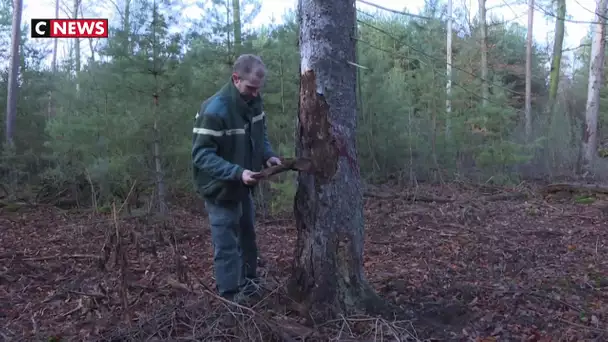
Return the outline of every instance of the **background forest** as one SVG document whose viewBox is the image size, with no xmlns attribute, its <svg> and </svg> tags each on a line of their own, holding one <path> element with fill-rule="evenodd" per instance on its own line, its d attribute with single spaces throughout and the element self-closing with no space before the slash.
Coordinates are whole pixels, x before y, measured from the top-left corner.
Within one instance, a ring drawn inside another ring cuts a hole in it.
<svg viewBox="0 0 608 342">
<path fill-rule="evenodd" d="M 2 121 L 14 117 L 10 137 L 3 129 L 2 140 L 14 142 L 3 147 L 0 172 L 3 195 L 19 198 L 40 198 L 102 209 L 116 198 L 124 198 L 134 183 L 141 204 L 157 207 L 173 194 L 192 192 L 190 167 L 191 129 L 198 105 L 229 79 L 230 65 L 238 53 L 251 52 L 261 55 L 270 70 L 264 94 L 271 140 L 281 156 L 294 155 L 294 123 L 297 110 L 299 73 L 298 30 L 294 12 L 285 16 L 284 23 L 248 29 L 260 0 L 232 1 L 213 0 L 204 4 L 212 9 L 200 20 L 186 20 L 181 3 L 175 1 L 123 0 L 103 4 L 116 10 L 109 39 L 69 41 L 69 58 L 59 59 L 52 41 L 45 45 L 29 38 L 29 23 L 21 23 L 18 86 L 14 112 L 2 96 L 0 106 L 10 109 Z M 468 17 L 462 10 L 454 12 L 451 113 L 446 113 L 446 3 L 430 0 L 423 12 L 415 16 L 383 10 L 358 13 L 358 147 L 362 174 L 369 183 L 396 179 L 403 183 L 434 182 L 467 179 L 479 182 L 516 183 L 524 179 L 550 179 L 574 175 L 579 165 L 589 70 L 591 34 L 576 51 L 574 61 L 556 56 L 553 41 L 532 45 L 531 126 L 527 137 L 525 133 L 525 77 L 527 28 L 516 23 L 497 20 L 489 16 L 483 20 Z M 286 176 L 273 183 L 272 199 L 265 201 L 273 211 L 291 210 L 296 178 Z M 1 59 L 10 60 L 12 1 L 2 0 L 0 15 Z M 78 1 L 58 4 L 61 13 L 71 17 L 94 16 L 91 5 Z M 539 3 L 541 15 L 558 18 L 559 3 Z M 2 68 L 0 90 L 8 94 L 10 65 Z M 599 137 L 605 137 L 606 109 L 602 109 L 599 120 Z M 550 62 L 562 65 L 551 74 Z M 486 40 L 486 56 L 480 45 Z M 607 97 L 602 89 L 602 104 Z M 52 64 L 45 62 L 52 55 Z"/>
</svg>

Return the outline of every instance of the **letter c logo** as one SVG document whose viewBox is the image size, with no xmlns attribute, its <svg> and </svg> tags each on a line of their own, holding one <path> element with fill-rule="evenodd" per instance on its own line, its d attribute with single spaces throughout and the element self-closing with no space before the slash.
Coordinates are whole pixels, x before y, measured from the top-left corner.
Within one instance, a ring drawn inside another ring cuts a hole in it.
<svg viewBox="0 0 608 342">
<path fill-rule="evenodd" d="M 43 21 L 39 21 L 41 22 L 36 23 L 35 28 L 36 33 L 40 35 L 44 35 L 45 33 L 45 31 L 40 28 L 43 26 L 47 26 L 47 23 Z"/>
</svg>

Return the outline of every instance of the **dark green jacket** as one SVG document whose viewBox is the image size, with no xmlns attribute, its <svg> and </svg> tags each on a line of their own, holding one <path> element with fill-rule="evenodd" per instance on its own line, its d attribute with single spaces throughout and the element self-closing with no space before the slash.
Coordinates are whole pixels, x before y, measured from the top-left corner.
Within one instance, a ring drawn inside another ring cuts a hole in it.
<svg viewBox="0 0 608 342">
<path fill-rule="evenodd" d="M 240 179 L 245 168 L 255 172 L 261 170 L 265 162 L 274 155 L 268 139 L 266 124 L 266 119 L 262 104 L 262 98 L 259 96 L 246 103 L 232 82 L 230 81 L 214 95 L 203 102 L 199 111 L 196 116 L 193 132 L 192 156 L 194 181 L 197 192 L 204 198 L 215 203 L 239 201 L 249 194 L 251 187 L 244 185 Z"/>
</svg>

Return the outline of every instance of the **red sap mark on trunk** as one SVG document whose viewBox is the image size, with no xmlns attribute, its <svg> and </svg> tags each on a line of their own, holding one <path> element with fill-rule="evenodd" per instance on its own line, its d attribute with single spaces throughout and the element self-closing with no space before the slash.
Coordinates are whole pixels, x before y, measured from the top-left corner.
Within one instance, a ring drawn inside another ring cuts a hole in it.
<svg viewBox="0 0 608 342">
<path fill-rule="evenodd" d="M 346 157 L 350 166 L 357 176 L 359 176 L 359 170 L 357 167 L 357 160 L 349 153 L 348 146 L 346 140 L 343 135 L 337 134 L 337 132 L 334 132 L 333 137 L 333 142 L 338 152 L 338 156 Z"/>
</svg>

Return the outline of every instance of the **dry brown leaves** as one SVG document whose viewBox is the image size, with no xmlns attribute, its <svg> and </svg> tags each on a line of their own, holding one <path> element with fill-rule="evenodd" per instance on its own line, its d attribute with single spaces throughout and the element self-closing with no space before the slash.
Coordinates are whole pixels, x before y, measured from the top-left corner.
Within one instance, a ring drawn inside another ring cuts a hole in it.
<svg viewBox="0 0 608 342">
<path fill-rule="evenodd" d="M 214 288 L 210 239 L 205 216 L 195 210 L 175 208 L 166 224 L 144 217 L 113 220 L 111 216 L 64 212 L 50 207 L 24 208 L 16 212 L 1 212 L 0 279 L 0 340 L 48 340 L 53 337 L 63 340 L 205 340 L 244 340 L 255 341 L 292 340 L 306 336 L 310 340 L 372 340 L 403 341 L 436 338 L 442 340 L 495 341 L 512 340 L 545 341 L 608 340 L 608 226 L 604 212 L 596 206 L 573 204 L 571 200 L 558 203 L 533 196 L 524 201 L 511 193 L 535 194 L 528 188 L 509 189 L 482 188 L 461 184 L 412 189 L 393 195 L 368 197 L 365 209 L 367 223 L 365 261 L 366 276 L 377 290 L 387 298 L 413 310 L 416 317 L 414 321 L 398 322 L 368 317 L 345 317 L 308 328 L 294 312 L 293 304 L 284 292 L 284 282 L 290 266 L 295 237 L 294 225 L 290 218 L 268 220 L 259 223 L 259 243 L 266 266 L 262 270 L 267 296 L 248 306 L 239 306 L 220 299 L 210 289 Z M 446 199 L 437 204 L 425 200 Z"/>
</svg>

